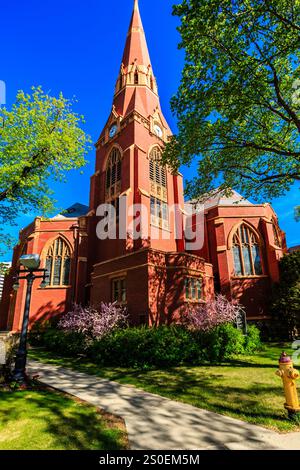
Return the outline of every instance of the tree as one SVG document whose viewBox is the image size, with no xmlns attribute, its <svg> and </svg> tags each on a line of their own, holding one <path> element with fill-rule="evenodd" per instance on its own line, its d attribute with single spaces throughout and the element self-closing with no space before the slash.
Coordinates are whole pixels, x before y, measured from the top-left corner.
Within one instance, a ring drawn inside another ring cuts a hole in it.
<svg viewBox="0 0 300 470">
<path fill-rule="evenodd" d="M 127 309 L 114 303 L 106 304 L 101 301 L 99 308 L 87 307 L 83 307 L 79 305 L 74 305 L 72 310 L 64 315 L 60 320 L 57 327 L 68 332 L 72 332 L 79 333 L 89 339 L 98 339 L 110 333 L 116 329 L 127 325 L 128 318 Z"/>
<path fill-rule="evenodd" d="M 239 190 L 246 196 L 270 198 L 284 194 L 295 182 L 300 181 L 300 88 L 299 71 L 300 19 L 300 0 L 183 0 L 181 4 L 174 7 L 173 13 L 182 19 L 179 29 L 182 39 L 180 47 L 185 49 L 185 64 L 179 89 L 171 103 L 173 112 L 178 117 L 178 135 L 171 140 L 164 155 L 164 161 L 176 171 L 181 164 L 190 164 L 197 159 L 198 175 L 186 186 L 189 196 L 197 198 L 202 194 L 212 191 L 217 181 L 221 183 L 220 187 L 226 194 L 232 186 Z"/>
<path fill-rule="evenodd" d="M 218 293 L 215 298 L 195 306 L 193 305 L 188 305 L 183 308 L 181 312 L 181 320 L 184 325 L 195 330 L 208 331 L 220 325 L 227 323 L 236 323 L 239 316 L 241 315 L 245 316 L 245 311 L 242 305 L 236 300 L 230 301 L 224 296 Z"/>
<path fill-rule="evenodd" d="M 65 181 L 65 172 L 70 170 L 77 169 L 86 164 L 85 155 L 89 149 L 90 139 L 80 127 L 83 122 L 83 118 L 72 111 L 72 101 L 64 98 L 61 93 L 58 98 L 49 96 L 40 87 L 32 89 L 32 94 L 26 94 L 22 91 L 18 92 L 16 102 L 11 109 L 0 108 L 0 225 L 13 224 L 17 217 L 32 210 L 39 211 L 43 215 L 51 212 L 54 208 L 54 202 L 50 185 L 51 180 Z M 1 242 L 7 243 L 7 236 L 2 229 L 0 236 Z"/>
<path fill-rule="evenodd" d="M 285 256 L 281 259 L 279 264 L 280 272 L 280 281 L 278 285 L 274 287 L 272 305 L 272 310 L 275 316 L 284 322 L 284 324 L 287 328 L 290 336 L 292 338 L 299 336 L 300 326 L 300 251 L 295 251 L 295 252 Z"/>
</svg>

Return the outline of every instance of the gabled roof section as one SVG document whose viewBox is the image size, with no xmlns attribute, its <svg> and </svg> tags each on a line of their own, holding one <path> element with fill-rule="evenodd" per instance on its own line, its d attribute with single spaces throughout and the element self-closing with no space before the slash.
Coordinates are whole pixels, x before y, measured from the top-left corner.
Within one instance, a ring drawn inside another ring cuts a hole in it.
<svg viewBox="0 0 300 470">
<path fill-rule="evenodd" d="M 80 203 L 76 203 L 71 206 L 63 211 L 62 213 L 58 214 L 51 219 L 52 220 L 56 220 L 72 218 L 77 218 L 83 216 L 87 214 L 89 210 L 89 207 Z"/>
<path fill-rule="evenodd" d="M 218 189 L 214 190 L 212 195 L 208 194 L 201 197 L 202 203 L 205 209 L 210 209 L 214 207 L 221 206 L 254 206 L 250 201 L 246 199 L 235 190 L 230 190 L 232 191 L 230 196 L 224 195 L 222 191 L 218 192 Z M 198 201 L 194 200 L 185 202 L 186 209 L 190 206 L 197 205 L 198 203 L 201 205 Z"/>
</svg>

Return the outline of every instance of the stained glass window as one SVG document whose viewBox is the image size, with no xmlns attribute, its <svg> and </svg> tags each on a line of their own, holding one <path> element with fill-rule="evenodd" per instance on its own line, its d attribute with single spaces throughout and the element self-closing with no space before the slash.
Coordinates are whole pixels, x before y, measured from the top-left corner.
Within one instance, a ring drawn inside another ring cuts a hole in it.
<svg viewBox="0 0 300 470">
<path fill-rule="evenodd" d="M 70 281 L 70 264 L 71 260 L 69 247 L 65 241 L 59 236 L 52 244 L 49 248 L 47 253 L 46 262 L 46 268 L 48 276 L 49 276 L 46 280 L 47 285 L 52 286 L 65 286 L 69 285 Z"/>
<path fill-rule="evenodd" d="M 247 224 L 241 224 L 236 231 L 233 238 L 232 250 L 234 265 L 235 276 L 241 276 L 262 275 L 263 273 L 261 259 L 261 249 L 259 239 L 253 230 Z"/>
</svg>

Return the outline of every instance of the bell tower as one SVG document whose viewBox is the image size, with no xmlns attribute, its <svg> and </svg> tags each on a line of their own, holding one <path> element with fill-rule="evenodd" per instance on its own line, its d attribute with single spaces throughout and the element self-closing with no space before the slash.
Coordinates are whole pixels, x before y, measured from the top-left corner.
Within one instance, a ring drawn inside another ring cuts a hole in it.
<svg viewBox="0 0 300 470">
<path fill-rule="evenodd" d="M 153 71 L 138 4 L 138 0 L 134 0 L 134 5 L 120 68 L 115 87 L 111 112 L 96 144 L 96 168 L 91 182 L 90 205 L 90 214 L 96 214 L 97 208 L 104 203 L 110 203 L 118 210 L 121 196 L 127 195 L 127 208 L 135 204 L 141 204 L 147 209 L 148 219 L 147 238 L 133 243 L 118 236 L 116 240 L 106 240 L 96 241 L 97 248 L 95 263 L 114 258 L 147 246 L 165 251 L 174 251 L 180 248 L 175 238 L 174 227 L 174 215 L 168 208 L 176 204 L 183 208 L 183 189 L 181 176 L 174 176 L 165 168 L 161 166 L 159 161 L 164 147 L 172 133 L 161 109 L 156 79 Z"/>
</svg>

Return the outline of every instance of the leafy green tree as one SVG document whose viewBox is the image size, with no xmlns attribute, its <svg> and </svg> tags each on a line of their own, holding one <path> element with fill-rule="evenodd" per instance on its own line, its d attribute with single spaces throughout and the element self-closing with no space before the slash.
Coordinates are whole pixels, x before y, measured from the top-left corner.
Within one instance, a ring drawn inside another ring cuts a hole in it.
<svg viewBox="0 0 300 470">
<path fill-rule="evenodd" d="M 172 109 L 178 120 L 178 135 L 169 143 L 164 156 L 164 161 L 176 170 L 181 164 L 188 165 L 197 160 L 198 174 L 188 185 L 187 192 L 193 198 L 212 190 L 218 182 L 226 193 L 231 186 L 239 190 L 246 196 L 270 198 L 284 194 L 295 181 L 300 181 L 300 82 L 299 78 L 300 12 L 300 0 L 183 0 L 172 12 L 182 20 L 179 29 L 182 39 L 180 47 L 185 49 L 185 64 L 179 89 L 172 101 Z"/>
<path fill-rule="evenodd" d="M 279 264 L 280 270 L 280 280 L 279 285 L 275 286 L 273 294 L 272 310 L 277 318 L 284 321 L 284 325 L 288 327 L 289 334 L 292 338 L 298 336 L 300 332 L 300 251 L 296 251 L 296 252 L 286 255 L 281 259 Z"/>
<path fill-rule="evenodd" d="M 72 101 L 65 99 L 61 93 L 58 98 L 52 97 L 43 92 L 42 88 L 32 88 L 32 94 L 26 94 L 22 91 L 18 92 L 16 102 L 11 109 L 0 108 L 0 227 L 7 224 L 14 224 L 16 217 L 33 210 L 38 211 L 43 215 L 51 212 L 54 208 L 53 193 L 50 188 L 51 180 L 65 181 L 65 171 L 81 168 L 86 162 L 85 157 L 90 145 L 90 138 L 79 126 L 84 122 L 82 117 L 72 111 Z M 1 228 L 0 235 L 0 242 L 8 243 L 8 236 Z"/>
</svg>

